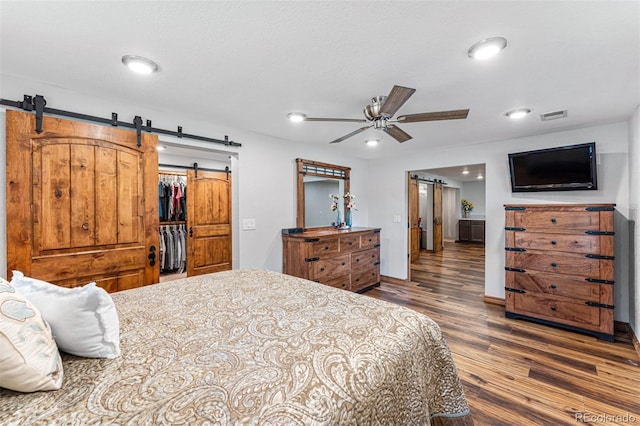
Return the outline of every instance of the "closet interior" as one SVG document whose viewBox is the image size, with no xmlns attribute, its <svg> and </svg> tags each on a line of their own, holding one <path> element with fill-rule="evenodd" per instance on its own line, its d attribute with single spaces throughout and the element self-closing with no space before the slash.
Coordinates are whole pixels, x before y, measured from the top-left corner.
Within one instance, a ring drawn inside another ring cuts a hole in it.
<svg viewBox="0 0 640 426">
<path fill-rule="evenodd" d="M 159 171 L 158 196 L 159 228 L 159 247 L 160 281 L 166 281 L 187 276 L 187 232 L 186 228 L 187 210 L 187 173 L 164 171 Z"/>
</svg>

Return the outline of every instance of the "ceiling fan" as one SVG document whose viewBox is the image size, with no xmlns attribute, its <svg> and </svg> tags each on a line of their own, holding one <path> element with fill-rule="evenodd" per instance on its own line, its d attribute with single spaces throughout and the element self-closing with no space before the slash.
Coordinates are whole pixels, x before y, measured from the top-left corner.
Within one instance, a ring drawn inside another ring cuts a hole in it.
<svg viewBox="0 0 640 426">
<path fill-rule="evenodd" d="M 364 131 L 372 127 L 382 130 L 401 143 L 413 138 L 393 123 L 404 123 L 458 119 L 466 119 L 469 111 L 468 109 L 422 113 L 402 115 L 391 121 L 391 119 L 401 106 L 412 96 L 416 89 L 395 85 L 387 96 L 379 96 L 372 98 L 371 103 L 364 108 L 364 113 L 365 119 L 321 118 L 312 118 L 300 113 L 293 113 L 289 114 L 289 118 L 294 119 L 297 117 L 297 121 L 353 122 L 360 123 L 373 123 L 360 128 L 346 135 L 332 141 L 329 143 L 339 143 Z"/>
</svg>

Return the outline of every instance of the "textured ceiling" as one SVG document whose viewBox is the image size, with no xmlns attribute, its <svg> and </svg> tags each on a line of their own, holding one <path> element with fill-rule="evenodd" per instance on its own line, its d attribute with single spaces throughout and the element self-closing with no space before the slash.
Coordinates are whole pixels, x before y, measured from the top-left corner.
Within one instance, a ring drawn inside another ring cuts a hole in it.
<svg viewBox="0 0 640 426">
<path fill-rule="evenodd" d="M 335 152 L 366 158 L 404 154 L 436 148 L 498 140 L 626 120 L 639 104 L 640 7 L 638 1 L 208 1 L 128 1 L 42 2 L 0 1 L 1 73 L 11 76 L 44 82 L 109 101 L 149 105 L 160 111 L 187 111 L 200 119 L 301 143 L 320 144 Z M 414 137 L 401 145 L 386 135 L 383 143 L 374 149 L 364 145 L 365 133 L 336 145 L 327 143 L 361 126 L 355 123 L 289 123 L 286 113 L 299 110 L 313 117 L 362 118 L 362 109 L 373 96 L 386 95 L 394 84 L 415 88 L 416 92 L 398 112 L 402 114 L 470 108 L 467 120 L 402 124 L 403 129 Z M 466 50 L 478 40 L 497 35 L 508 38 L 508 46 L 497 58 L 482 62 L 469 59 Z M 147 78 L 130 74 L 119 60 L 123 54 L 145 55 L 158 63 L 161 71 Z M 507 110 L 523 106 L 533 109 L 533 115 L 514 123 L 503 116 Z M 567 108 L 566 119 L 542 122 L 538 114 Z"/>
</svg>

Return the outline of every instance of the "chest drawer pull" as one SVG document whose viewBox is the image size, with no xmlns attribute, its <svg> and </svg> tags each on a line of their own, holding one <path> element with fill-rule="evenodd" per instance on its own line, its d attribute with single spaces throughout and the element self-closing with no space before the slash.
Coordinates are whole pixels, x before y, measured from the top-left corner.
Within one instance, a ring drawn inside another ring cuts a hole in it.
<svg viewBox="0 0 640 426">
<path fill-rule="evenodd" d="M 592 278 L 585 278 L 586 281 L 593 283 L 607 284 L 614 285 L 616 281 L 608 280 Z"/>
<path fill-rule="evenodd" d="M 557 243 L 557 241 L 556 240 L 552 240 L 551 243 L 552 245 L 556 245 Z"/>
<path fill-rule="evenodd" d="M 375 266 L 380 265 L 380 261 L 376 261 L 375 263 L 374 261 L 374 265 L 377 265 Z"/>
<path fill-rule="evenodd" d="M 518 227 L 505 227 L 505 230 L 508 231 L 517 231 L 522 232 L 526 231 L 526 228 Z"/>
<path fill-rule="evenodd" d="M 558 266 L 557 265 L 557 263 L 555 262 L 551 262 L 551 266 L 554 267 Z"/>
<path fill-rule="evenodd" d="M 378 243 L 379 244 L 376 244 L 372 247 L 377 248 L 378 248 L 382 245 Z"/>
<path fill-rule="evenodd" d="M 518 252 L 524 252 L 527 250 L 523 248 L 507 247 L 505 247 L 506 252 L 507 251 Z"/>
<path fill-rule="evenodd" d="M 523 269 L 522 269 L 507 267 L 505 267 L 505 270 L 508 271 L 513 272 L 524 273 L 527 271 Z"/>
<path fill-rule="evenodd" d="M 319 238 L 305 238 L 304 241 L 307 242 L 317 242 L 321 239 Z"/>
<path fill-rule="evenodd" d="M 551 220 L 552 223 L 557 223 L 557 219 L 554 217 L 552 217 Z"/>
<path fill-rule="evenodd" d="M 552 289 L 556 289 L 557 287 L 557 285 L 555 284 L 551 284 L 550 287 Z"/>
<path fill-rule="evenodd" d="M 585 255 L 585 257 L 593 259 L 612 260 L 616 259 L 615 258 L 614 256 L 609 256 L 593 254 L 589 254 Z"/>
<path fill-rule="evenodd" d="M 586 233 L 584 234 L 593 235 L 600 235 L 611 236 L 615 235 L 615 232 L 607 231 L 601 231 L 589 230 L 584 232 Z"/>
<path fill-rule="evenodd" d="M 344 262 L 342 262 L 342 266 L 346 265 L 346 263 Z"/>
<path fill-rule="evenodd" d="M 556 307 L 557 306 L 553 305 L 549 308 L 553 311 L 556 311 Z"/>
<path fill-rule="evenodd" d="M 526 293 L 524 290 L 518 289 L 513 288 L 505 287 L 505 290 L 511 292 L 519 293 L 523 294 Z"/>
<path fill-rule="evenodd" d="M 305 258 L 305 262 L 312 262 L 316 261 L 320 259 L 319 257 L 314 257 L 312 258 Z"/>
<path fill-rule="evenodd" d="M 603 304 L 595 302 L 588 301 L 584 304 L 594 307 L 609 309 L 614 309 L 614 305 Z"/>
</svg>

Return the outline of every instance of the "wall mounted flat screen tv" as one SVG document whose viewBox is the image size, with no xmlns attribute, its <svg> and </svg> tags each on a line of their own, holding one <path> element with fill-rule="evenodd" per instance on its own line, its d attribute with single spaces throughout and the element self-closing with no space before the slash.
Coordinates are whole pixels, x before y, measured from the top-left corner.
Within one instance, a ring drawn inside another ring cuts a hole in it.
<svg viewBox="0 0 640 426">
<path fill-rule="evenodd" d="M 569 190 L 597 190 L 597 171 L 595 142 L 509 154 L 509 162 L 511 178 L 512 192 L 564 191 Z"/>
</svg>

